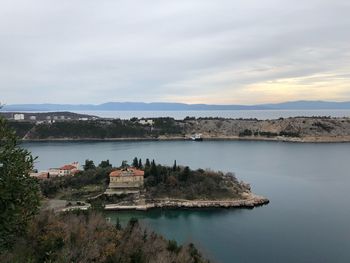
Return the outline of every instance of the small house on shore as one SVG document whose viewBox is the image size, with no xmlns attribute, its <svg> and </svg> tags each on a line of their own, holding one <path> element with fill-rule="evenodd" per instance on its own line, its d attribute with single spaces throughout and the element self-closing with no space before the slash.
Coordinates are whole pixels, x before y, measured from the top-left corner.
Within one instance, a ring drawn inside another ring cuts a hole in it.
<svg viewBox="0 0 350 263">
<path fill-rule="evenodd" d="M 59 176 L 69 176 L 73 175 L 78 172 L 79 172 L 79 164 L 78 162 L 74 162 L 71 164 L 65 165 L 59 168 Z"/>
<path fill-rule="evenodd" d="M 105 193 L 108 194 L 135 194 L 140 193 L 140 189 L 143 187 L 144 183 L 144 171 L 141 170 L 136 168 L 130 167 L 129 168 L 125 168 L 113 171 L 109 174 L 110 181 L 109 185 Z"/>
<path fill-rule="evenodd" d="M 40 179 L 47 179 L 57 177 L 68 176 L 72 176 L 79 172 L 79 164 L 78 162 L 74 162 L 70 164 L 67 164 L 59 168 L 49 168 L 49 170 L 48 171 L 32 172 L 30 174 L 31 177 L 34 177 Z"/>
</svg>

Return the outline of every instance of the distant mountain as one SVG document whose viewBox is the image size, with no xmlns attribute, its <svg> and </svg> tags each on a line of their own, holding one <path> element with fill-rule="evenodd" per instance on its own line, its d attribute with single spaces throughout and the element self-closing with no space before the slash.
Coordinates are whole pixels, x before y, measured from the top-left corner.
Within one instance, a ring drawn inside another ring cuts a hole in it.
<svg viewBox="0 0 350 263">
<path fill-rule="evenodd" d="M 317 101 L 293 101 L 289 102 L 271 104 L 245 105 L 221 105 L 199 104 L 170 103 L 156 102 L 152 103 L 134 102 L 110 102 L 98 105 L 88 104 L 80 104 L 76 105 L 72 104 L 21 104 L 5 105 L 2 109 L 2 111 L 199 111 L 212 110 L 216 111 L 221 110 L 311 110 L 334 109 L 350 109 L 350 102 L 339 102 Z"/>
</svg>

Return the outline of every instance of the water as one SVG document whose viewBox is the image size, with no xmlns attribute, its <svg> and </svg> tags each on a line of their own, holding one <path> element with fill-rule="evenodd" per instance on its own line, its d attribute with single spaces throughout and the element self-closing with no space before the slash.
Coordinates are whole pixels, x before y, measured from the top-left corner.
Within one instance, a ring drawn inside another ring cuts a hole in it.
<svg viewBox="0 0 350 263">
<path fill-rule="evenodd" d="M 113 221 L 119 216 L 123 221 L 133 216 L 139 217 L 142 222 L 154 230 L 180 242 L 193 242 L 210 258 L 217 262 L 350 262 L 350 175 L 349 171 L 350 155 L 350 143 L 310 144 L 274 142 L 216 141 L 191 142 L 187 141 L 155 141 L 153 142 L 79 142 L 29 143 L 22 144 L 40 158 L 35 166 L 40 169 L 57 166 L 76 160 L 82 162 L 87 158 L 93 159 L 96 163 L 106 159 L 118 165 L 124 160 L 131 160 L 135 156 L 154 159 L 159 163 L 171 165 L 175 159 L 180 164 L 189 165 L 193 168 L 199 167 L 225 171 L 234 171 L 238 178 L 250 183 L 254 192 L 268 197 L 272 201 L 269 205 L 253 209 L 185 210 L 154 210 L 146 213 L 138 212 L 114 212 L 109 214 Z"/>
<path fill-rule="evenodd" d="M 314 116 L 321 116 L 344 117 L 350 117 L 350 110 L 224 110 L 222 111 L 74 111 L 77 113 L 93 115 L 101 117 L 110 118 L 131 119 L 129 118 L 135 117 L 139 118 L 172 117 L 176 119 L 183 119 L 188 116 L 195 117 L 211 117 L 234 118 L 255 118 L 263 120 L 266 119 L 277 119 L 281 117 L 286 118 L 290 117 L 305 116 L 311 117 Z"/>
</svg>

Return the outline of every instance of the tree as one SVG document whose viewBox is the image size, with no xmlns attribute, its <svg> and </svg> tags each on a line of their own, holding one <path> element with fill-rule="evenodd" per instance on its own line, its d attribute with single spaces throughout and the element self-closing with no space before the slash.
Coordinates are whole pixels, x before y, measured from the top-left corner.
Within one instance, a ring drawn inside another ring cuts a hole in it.
<svg viewBox="0 0 350 263">
<path fill-rule="evenodd" d="M 140 168 L 138 166 L 138 159 L 136 156 L 133 160 L 132 166 L 136 168 Z"/>
<path fill-rule="evenodd" d="M 140 168 L 140 170 L 143 166 L 141 158 L 139 159 L 138 168 Z"/>
<path fill-rule="evenodd" d="M 176 171 L 177 167 L 176 159 L 175 161 L 174 159 L 173 170 L 174 171 Z"/>
<path fill-rule="evenodd" d="M 94 162 L 92 160 L 86 159 L 85 161 L 85 165 L 83 165 L 85 171 L 92 169 L 95 169 L 96 168 Z"/>
<path fill-rule="evenodd" d="M 108 168 L 112 167 L 112 165 L 109 161 L 108 159 L 105 161 L 101 161 L 101 163 L 99 165 L 100 168 Z"/>
<path fill-rule="evenodd" d="M 124 160 L 123 159 L 121 166 L 121 168 L 126 169 L 129 165 L 128 166 L 128 161 Z"/>
<path fill-rule="evenodd" d="M 22 236 L 26 231 L 29 222 L 38 211 L 40 203 L 40 192 L 37 180 L 29 176 L 29 172 L 33 169 L 33 163 L 35 159 L 28 151 L 19 147 L 16 136 L 9 128 L 5 120 L 0 117 L 0 251 L 4 249 L 9 249 L 17 237 Z"/>
<path fill-rule="evenodd" d="M 151 175 L 156 176 L 157 174 L 157 167 L 154 160 L 152 160 L 151 167 L 150 166 L 150 171 Z"/>
<path fill-rule="evenodd" d="M 150 168 L 151 165 L 149 159 L 148 158 L 146 159 L 145 168 Z"/>
<path fill-rule="evenodd" d="M 190 174 L 190 170 L 188 166 L 186 166 L 182 172 L 181 171 L 180 178 L 178 178 L 182 181 L 187 181 L 188 178 Z"/>
</svg>

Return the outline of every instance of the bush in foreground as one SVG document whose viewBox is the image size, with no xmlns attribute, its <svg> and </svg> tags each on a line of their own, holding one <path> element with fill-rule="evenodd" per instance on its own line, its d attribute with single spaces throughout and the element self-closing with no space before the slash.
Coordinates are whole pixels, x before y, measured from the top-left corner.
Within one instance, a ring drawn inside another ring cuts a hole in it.
<svg viewBox="0 0 350 263">
<path fill-rule="evenodd" d="M 177 246 L 176 242 L 172 241 L 168 241 L 161 236 L 153 232 L 149 232 L 139 225 L 138 220 L 130 220 L 129 224 L 123 229 L 118 225 L 114 226 L 108 223 L 102 215 L 92 212 L 79 212 L 56 215 L 52 212 L 46 211 L 37 216 L 32 222 L 29 227 L 28 232 L 25 236 L 18 238 L 12 251 L 3 254 L 0 258 L 0 262 L 121 262 L 133 262 L 138 263 L 145 262 L 160 262 L 164 263 L 171 262 L 191 262 L 195 263 L 206 262 L 195 247 L 191 244 L 187 246 Z"/>
</svg>

